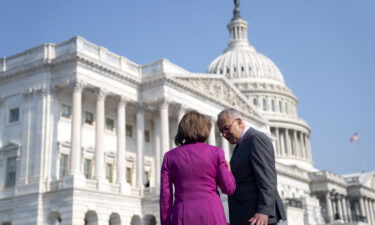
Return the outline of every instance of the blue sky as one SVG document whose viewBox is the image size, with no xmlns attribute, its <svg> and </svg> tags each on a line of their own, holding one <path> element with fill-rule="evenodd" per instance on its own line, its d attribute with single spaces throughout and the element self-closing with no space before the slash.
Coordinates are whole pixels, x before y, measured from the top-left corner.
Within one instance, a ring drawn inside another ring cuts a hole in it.
<svg viewBox="0 0 375 225">
<path fill-rule="evenodd" d="M 241 16 L 249 22 L 249 41 L 261 53 L 272 59 L 282 72 L 286 82 L 300 101 L 298 109 L 299 115 L 308 122 L 312 129 L 312 142 L 313 156 L 316 168 L 329 170 L 338 173 L 348 173 L 375 170 L 375 92 L 372 88 L 375 84 L 375 0 L 285 0 L 281 1 L 271 0 L 246 1 L 241 0 Z M 228 34 L 226 27 L 232 16 L 233 0 L 191 0 L 187 1 L 177 0 L 122 0 L 38 1 L 14 1 L 3 1 L 0 7 L 0 57 L 12 55 L 46 42 L 57 43 L 79 35 L 96 44 L 103 46 L 140 64 L 150 63 L 160 58 L 166 58 L 178 65 L 192 72 L 204 72 L 215 57 L 221 54 L 228 42 Z M 349 143 L 348 139 L 355 131 L 359 132 L 361 144 Z"/>
</svg>

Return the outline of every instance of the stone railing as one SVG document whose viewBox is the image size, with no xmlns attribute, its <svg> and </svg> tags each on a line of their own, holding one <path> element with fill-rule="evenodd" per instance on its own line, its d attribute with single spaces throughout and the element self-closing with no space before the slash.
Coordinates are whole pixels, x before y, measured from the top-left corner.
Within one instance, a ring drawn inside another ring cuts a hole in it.
<svg viewBox="0 0 375 225">
<path fill-rule="evenodd" d="M 309 180 L 309 176 L 308 172 L 305 171 L 294 166 L 288 166 L 278 163 L 276 163 L 276 169 L 278 173 L 284 173 L 282 174 L 293 176 L 298 178 L 303 179 L 308 181 Z"/>
<path fill-rule="evenodd" d="M 360 181 L 359 177 L 349 177 L 345 178 L 345 181 L 350 184 L 353 184 L 360 183 Z"/>
<path fill-rule="evenodd" d="M 302 208 L 300 209 L 304 208 L 301 200 L 298 199 L 288 198 L 283 201 L 285 205 L 297 208 Z"/>
<path fill-rule="evenodd" d="M 125 72 L 137 77 L 141 77 L 141 67 L 137 64 L 123 57 L 112 52 L 107 49 L 89 42 L 81 37 L 77 36 L 67 41 L 57 44 L 47 43 L 27 50 L 21 53 L 8 57 L 0 58 L 0 73 L 35 62 L 52 62 L 69 55 L 74 54 L 87 57 L 95 60 L 117 70 Z"/>
<path fill-rule="evenodd" d="M 325 180 L 329 180 L 342 185 L 346 185 L 346 183 L 345 179 L 341 176 L 337 174 L 326 171 L 317 171 L 319 172 L 311 173 L 310 175 L 310 179 L 311 177 L 312 181 Z"/>
<path fill-rule="evenodd" d="M 142 71 L 143 77 L 148 77 L 157 74 L 161 73 L 176 74 L 191 74 L 190 72 L 172 63 L 168 60 L 163 58 L 153 63 L 142 66 Z"/>
</svg>

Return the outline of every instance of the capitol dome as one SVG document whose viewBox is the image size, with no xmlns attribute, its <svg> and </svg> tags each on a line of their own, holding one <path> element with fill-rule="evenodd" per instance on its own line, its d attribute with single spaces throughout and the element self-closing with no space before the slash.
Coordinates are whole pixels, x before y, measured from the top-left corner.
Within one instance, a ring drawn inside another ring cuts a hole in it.
<svg viewBox="0 0 375 225">
<path fill-rule="evenodd" d="M 235 15 L 230 24 L 227 26 L 230 33 L 230 42 L 228 46 L 224 51 L 224 53 L 216 58 L 208 67 L 208 73 L 221 74 L 232 80 L 240 80 L 243 82 L 248 82 L 250 77 L 251 81 L 257 80 L 258 82 L 262 82 L 278 84 L 283 86 L 285 85 L 283 77 L 277 66 L 267 57 L 257 52 L 255 48 L 248 43 L 247 33 L 248 23 L 240 17 Z"/>
<path fill-rule="evenodd" d="M 285 165 L 291 165 L 303 168 L 309 171 L 315 171 L 313 164 L 310 143 L 310 138 L 311 130 L 308 124 L 298 116 L 297 110 L 298 100 L 291 90 L 285 83 L 283 75 L 275 64 L 267 57 L 257 52 L 255 48 L 249 43 L 247 35 L 248 31 L 248 23 L 240 17 L 239 4 L 236 4 L 232 20 L 227 26 L 230 36 L 230 40 L 228 45 L 223 54 L 217 57 L 209 66 L 207 72 L 210 74 L 218 74 L 222 75 L 226 78 L 247 98 L 250 105 L 268 120 L 270 126 L 269 133 L 274 145 L 276 160 Z"/>
</svg>

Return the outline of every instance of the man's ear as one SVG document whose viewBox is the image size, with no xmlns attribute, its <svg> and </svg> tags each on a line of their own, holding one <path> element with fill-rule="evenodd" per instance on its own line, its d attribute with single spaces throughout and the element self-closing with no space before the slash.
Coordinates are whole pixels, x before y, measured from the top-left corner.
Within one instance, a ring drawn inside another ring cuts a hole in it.
<svg viewBox="0 0 375 225">
<path fill-rule="evenodd" d="M 244 120 L 240 118 L 237 118 L 237 119 L 239 122 L 239 126 L 240 128 L 244 128 L 245 126 Z"/>
</svg>

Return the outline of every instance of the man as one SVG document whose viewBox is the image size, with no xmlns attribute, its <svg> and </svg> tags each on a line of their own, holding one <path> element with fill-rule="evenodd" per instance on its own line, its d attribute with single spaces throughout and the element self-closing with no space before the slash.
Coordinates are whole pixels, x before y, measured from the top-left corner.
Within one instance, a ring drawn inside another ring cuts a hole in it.
<svg viewBox="0 0 375 225">
<path fill-rule="evenodd" d="M 234 109 L 226 109 L 218 114 L 217 124 L 222 136 L 232 144 L 236 144 L 233 154 L 230 161 L 231 170 L 236 180 L 236 190 L 234 194 L 229 197 L 229 216 L 231 225 L 259 225 L 276 224 L 280 220 L 286 220 L 285 211 L 281 200 L 277 191 L 277 176 L 276 172 L 274 151 L 271 140 L 263 133 L 252 128 L 246 127 L 240 113 Z"/>
</svg>

